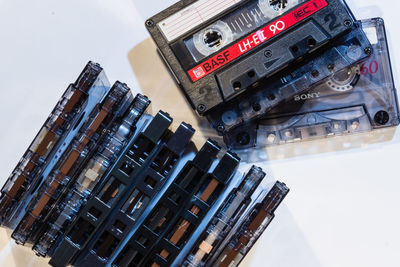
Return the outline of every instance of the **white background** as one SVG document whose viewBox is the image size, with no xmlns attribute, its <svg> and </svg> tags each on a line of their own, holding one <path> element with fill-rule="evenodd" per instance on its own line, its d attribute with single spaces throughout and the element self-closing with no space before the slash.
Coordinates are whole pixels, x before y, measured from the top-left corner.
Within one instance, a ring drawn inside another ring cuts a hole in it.
<svg viewBox="0 0 400 267">
<path fill-rule="evenodd" d="M 400 131 L 387 131 L 347 138 L 337 138 L 275 148 L 268 151 L 269 161 L 263 164 L 276 178 L 286 182 L 292 190 L 284 203 L 276 213 L 276 218 L 243 265 L 248 266 L 293 267 L 396 267 L 400 266 L 400 217 L 399 213 L 400 195 L 399 155 L 400 149 Z M 30 143 L 58 99 L 69 83 L 74 81 L 88 60 L 98 61 L 104 67 L 111 82 L 118 79 L 127 83 L 136 91 L 140 90 L 140 77 L 136 77 L 128 56 L 134 47 L 146 39 L 148 35 L 143 25 L 145 19 L 175 2 L 171 0 L 74 0 L 64 1 L 44 0 L 40 1 L 0 0 L 0 149 L 0 183 L 4 182 Z M 395 77 L 398 85 L 400 53 L 396 49 L 400 43 L 399 18 L 400 3 L 393 0 L 348 0 L 349 5 L 359 19 L 380 15 L 385 19 L 390 41 Z M 46 266 L 46 260 L 36 260 L 29 249 L 17 247 L 9 238 L 9 233 L 2 229 L 0 233 L 0 266 Z M 176 117 L 189 112 L 189 107 L 183 105 Z"/>
</svg>

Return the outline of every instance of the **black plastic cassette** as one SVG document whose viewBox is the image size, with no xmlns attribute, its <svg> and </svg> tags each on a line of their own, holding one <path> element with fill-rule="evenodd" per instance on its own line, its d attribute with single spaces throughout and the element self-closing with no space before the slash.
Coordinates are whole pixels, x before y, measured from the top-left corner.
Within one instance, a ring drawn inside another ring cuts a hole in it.
<svg viewBox="0 0 400 267">
<path fill-rule="evenodd" d="M 177 176 L 158 202 L 143 222 L 138 228 L 113 262 L 112 266 L 170 266 L 188 240 L 200 224 L 205 216 L 224 190 L 234 174 L 239 163 L 239 158 L 234 154 L 230 152 L 225 153 L 212 172 L 209 170 L 217 155 L 221 148 L 212 141 L 209 140 L 195 157 L 193 161 L 189 161 Z"/>
<path fill-rule="evenodd" d="M 225 142 L 231 147 L 238 149 L 256 146 L 265 146 L 339 135 L 364 132 L 389 127 L 398 126 L 400 121 L 397 96 L 393 78 L 384 24 L 382 18 L 375 18 L 362 21 L 362 27 L 370 40 L 374 52 L 371 57 L 356 65 L 339 72 L 319 85 L 302 94 L 295 95 L 290 102 L 280 105 L 266 114 L 258 122 L 248 123 L 235 129 L 225 136 Z"/>
<path fill-rule="evenodd" d="M 227 103 L 244 93 L 252 94 L 260 81 L 269 78 L 278 72 L 315 55 L 320 54 L 321 49 L 327 48 L 338 38 L 356 32 L 362 35 L 351 49 L 350 62 L 343 67 L 367 57 L 371 52 L 370 44 L 363 34 L 357 22 L 346 4 L 343 0 L 287 0 L 283 1 L 255 0 L 196 0 L 182 0 L 146 21 L 146 26 L 157 45 L 161 54 L 192 106 L 201 115 L 206 115 L 217 106 Z M 266 98 L 274 105 L 293 96 L 296 92 L 291 95 L 275 95 L 274 99 Z M 331 65 L 330 72 L 337 70 L 339 66 Z"/>
<path fill-rule="evenodd" d="M 76 218 L 67 228 L 64 234 L 60 239 L 50 262 L 52 266 L 65 266 L 72 263 L 78 255 L 90 242 L 91 238 L 95 236 L 96 232 L 102 225 L 119 202 L 130 189 L 136 177 L 148 168 L 151 163 L 155 160 L 154 157 L 163 146 L 163 140 L 168 133 L 172 120 L 167 113 L 160 111 L 154 118 L 144 131 L 137 136 L 125 149 L 122 155 L 119 159 L 108 172 L 107 176 L 97 188 L 93 195 L 81 210 Z"/>
<path fill-rule="evenodd" d="M 97 231 L 96 236 L 92 239 L 90 243 L 75 262 L 73 266 L 86 266 L 90 265 L 97 266 L 105 265 L 121 244 L 127 237 L 138 221 L 152 202 L 167 181 L 174 170 L 194 133 L 194 129 L 186 123 L 182 123 L 168 141 L 163 146 L 155 156 L 154 160 L 144 172 L 135 177 L 132 188 L 124 196 L 111 214 L 109 219 L 103 223 L 101 228 Z"/>
<path fill-rule="evenodd" d="M 102 68 L 97 63 L 89 62 L 84 69 L 78 78 L 75 83 L 71 84 L 63 95 L 28 149 L 1 190 L 0 205 L 0 220 L 2 225 L 12 229 L 14 229 L 24 214 L 24 209 L 31 199 L 37 187 L 43 183 L 44 179 L 50 172 L 57 163 L 94 108 L 110 90 L 110 84 Z"/>
</svg>

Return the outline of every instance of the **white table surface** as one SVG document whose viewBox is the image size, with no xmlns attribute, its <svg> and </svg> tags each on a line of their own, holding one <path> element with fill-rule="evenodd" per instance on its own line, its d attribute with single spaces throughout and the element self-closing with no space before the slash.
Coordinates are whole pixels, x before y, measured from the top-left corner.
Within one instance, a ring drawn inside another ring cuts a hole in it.
<svg viewBox="0 0 400 267">
<path fill-rule="evenodd" d="M 262 164 L 278 179 L 285 181 L 292 191 L 276 213 L 276 218 L 241 266 L 298 267 L 400 267 L 400 217 L 399 213 L 400 195 L 399 155 L 400 149 L 400 132 L 397 130 L 317 141 L 268 149 L 269 161 Z M 4 182 L 30 143 L 68 83 L 73 82 L 87 61 L 91 60 L 101 63 L 111 81 L 120 80 L 126 82 L 135 90 L 149 91 L 145 83 L 140 82 L 143 77 L 135 77 L 134 64 L 131 56 L 138 44 L 147 39 L 148 35 L 143 25 L 145 19 L 175 2 L 174 0 L 81 0 L 58 1 L 44 0 L 38 1 L 0 0 L 0 105 L 0 146 L 2 150 L 0 157 L 0 184 Z M 400 54 L 396 49 L 400 41 L 399 2 L 391 0 L 348 0 L 349 4 L 358 18 L 381 16 L 385 19 L 391 45 L 392 61 L 398 85 Z M 0 266 L 46 266 L 48 260 L 36 258 L 29 248 L 18 247 L 10 238 L 10 232 L 0 229 Z M 172 116 L 183 117 L 191 112 L 187 104 Z M 156 103 L 157 106 L 170 106 L 174 103 Z M 161 69 L 164 77 L 168 74 L 159 66 L 154 66 Z"/>
</svg>

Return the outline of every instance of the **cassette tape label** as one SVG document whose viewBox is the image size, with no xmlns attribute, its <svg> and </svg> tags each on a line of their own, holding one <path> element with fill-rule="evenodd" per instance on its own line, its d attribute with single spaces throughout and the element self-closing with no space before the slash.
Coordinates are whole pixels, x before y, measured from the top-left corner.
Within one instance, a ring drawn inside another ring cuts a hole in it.
<svg viewBox="0 0 400 267">
<path fill-rule="evenodd" d="M 181 11 L 175 14 L 160 22 L 158 26 L 168 41 L 171 41 L 181 36 L 202 23 L 214 17 L 227 9 L 244 0 L 199 0 Z"/>
<path fill-rule="evenodd" d="M 283 16 L 279 19 L 274 21 L 231 46 L 190 70 L 188 73 L 192 81 L 195 82 L 225 65 L 244 54 L 245 54 L 257 47 L 261 44 L 283 32 L 320 10 L 329 5 L 325 0 L 311 0 Z"/>
</svg>

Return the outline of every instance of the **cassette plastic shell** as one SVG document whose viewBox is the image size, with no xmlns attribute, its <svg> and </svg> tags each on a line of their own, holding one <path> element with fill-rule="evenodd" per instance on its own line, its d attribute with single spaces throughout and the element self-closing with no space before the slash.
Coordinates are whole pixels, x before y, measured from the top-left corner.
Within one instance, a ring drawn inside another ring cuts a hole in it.
<svg viewBox="0 0 400 267">
<path fill-rule="evenodd" d="M 24 214 L 24 210 L 26 206 L 32 198 L 35 189 L 43 183 L 43 177 L 46 177 L 57 163 L 91 112 L 102 99 L 110 91 L 110 84 L 102 68 L 97 63 L 89 62 L 78 78 L 75 83 L 70 85 L 54 109 L 25 154 L 3 187 L 0 206 L 1 210 L 1 221 L 2 225 L 12 229 L 16 227 Z M 15 178 L 19 176 L 26 177 L 22 186 Z M 13 194 L 10 190 L 18 189 L 17 194 Z M 34 162 L 35 168 L 33 169 L 28 166 Z"/>
<path fill-rule="evenodd" d="M 242 149 L 255 146 L 259 147 L 282 144 L 299 141 L 311 140 L 318 138 L 365 132 L 377 129 L 398 126 L 400 122 L 398 102 L 393 76 L 384 24 L 382 18 L 375 18 L 362 21 L 362 25 L 371 40 L 373 51 L 372 56 L 358 65 L 359 75 L 346 84 L 347 88 L 343 86 L 338 86 L 334 79 L 330 79 L 302 94 L 296 95 L 290 102 L 283 104 L 272 110 L 261 119 L 255 123 L 246 124 L 225 136 L 225 142 L 237 149 Z M 243 145 L 237 142 L 245 134 L 248 143 Z"/>
<path fill-rule="evenodd" d="M 357 22 L 344 1 L 340 0 L 316 0 L 306 1 L 287 11 L 282 15 L 277 14 L 271 25 L 267 23 L 261 26 L 270 25 L 276 28 L 276 24 L 289 18 L 295 20 L 295 24 L 273 34 L 263 42 L 249 50 L 210 73 L 195 82 L 188 76 L 188 71 L 198 63 L 192 62 L 183 41 L 201 29 L 205 28 L 235 11 L 241 8 L 245 13 L 248 6 L 259 0 L 244 0 L 225 10 L 174 40 L 168 41 L 160 28 L 164 20 L 180 12 L 189 5 L 197 2 L 190 0 L 183 0 L 163 11 L 146 21 L 146 26 L 157 45 L 161 55 L 171 70 L 174 76 L 193 108 L 197 110 L 202 116 L 215 107 L 231 100 L 247 90 L 251 90 L 251 86 L 285 68 L 291 63 L 315 52 L 320 48 L 328 45 L 332 40 L 349 32 L 351 27 Z M 219 52 L 207 58 L 212 58 L 224 52 Z M 260 34 L 256 31 L 253 35 Z M 239 45 L 240 41 L 233 45 Z"/>
</svg>

